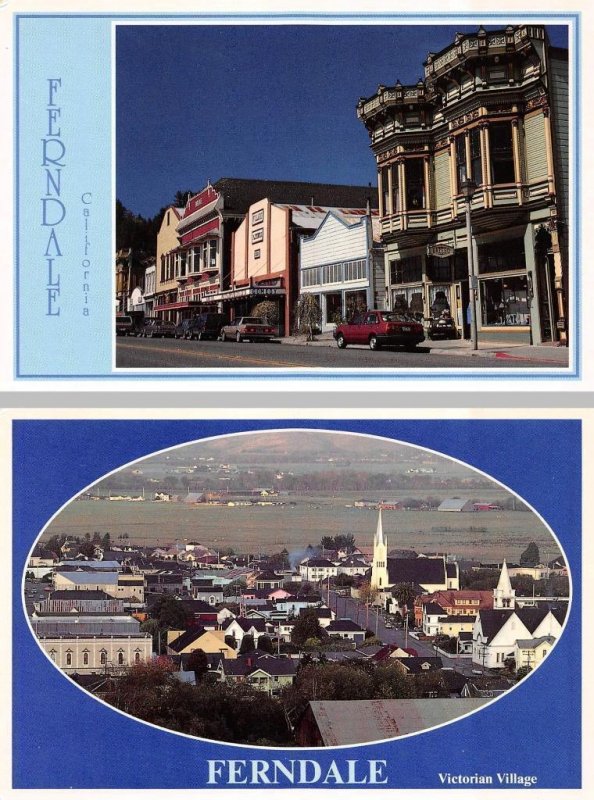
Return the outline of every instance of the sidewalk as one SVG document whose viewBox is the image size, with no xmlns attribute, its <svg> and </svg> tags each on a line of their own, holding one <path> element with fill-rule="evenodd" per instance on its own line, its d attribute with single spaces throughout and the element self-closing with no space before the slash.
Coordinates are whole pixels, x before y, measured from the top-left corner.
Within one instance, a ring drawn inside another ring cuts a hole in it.
<svg viewBox="0 0 594 800">
<path fill-rule="evenodd" d="M 421 351 L 429 350 L 431 354 L 489 358 L 530 360 L 538 363 L 561 367 L 567 367 L 569 362 L 569 349 L 565 347 L 560 347 L 555 344 L 537 345 L 528 345 L 519 343 L 501 342 L 481 342 L 479 334 L 478 350 L 472 350 L 470 340 L 426 340 L 417 347 Z M 308 342 L 303 335 L 280 338 L 281 344 L 323 347 L 336 347 L 335 341 L 331 333 L 317 334 L 314 341 Z M 349 348 L 366 348 L 362 345 L 349 345 Z"/>
</svg>

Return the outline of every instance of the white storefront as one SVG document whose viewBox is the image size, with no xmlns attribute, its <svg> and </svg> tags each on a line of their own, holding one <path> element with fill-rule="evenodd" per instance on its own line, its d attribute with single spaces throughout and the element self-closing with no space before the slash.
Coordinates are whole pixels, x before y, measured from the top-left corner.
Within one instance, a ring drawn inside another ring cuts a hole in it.
<svg viewBox="0 0 594 800">
<path fill-rule="evenodd" d="M 378 245 L 374 248 L 373 230 L 377 220 L 377 211 L 371 212 L 371 217 L 366 214 L 357 219 L 351 215 L 343 216 L 337 209 L 328 213 L 318 229 L 313 235 L 301 239 L 299 266 L 301 294 L 312 294 L 316 296 L 322 312 L 322 331 L 330 331 L 342 319 L 350 318 L 356 312 L 385 306 L 385 278 L 383 254 Z"/>
</svg>

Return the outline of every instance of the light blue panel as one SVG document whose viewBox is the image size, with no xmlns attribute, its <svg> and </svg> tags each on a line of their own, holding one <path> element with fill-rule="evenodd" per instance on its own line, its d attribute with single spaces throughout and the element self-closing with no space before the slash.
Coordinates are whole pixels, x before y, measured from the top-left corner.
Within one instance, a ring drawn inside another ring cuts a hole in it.
<svg viewBox="0 0 594 800">
<path fill-rule="evenodd" d="M 112 284 L 114 258 L 112 240 L 111 139 L 111 20 L 81 17 L 20 17 L 16 21 L 17 172 L 16 199 L 17 227 L 16 321 L 17 377 L 84 376 L 110 373 L 114 306 Z M 53 85 L 53 114 L 50 120 L 50 81 L 54 78 L 62 82 Z"/>
</svg>

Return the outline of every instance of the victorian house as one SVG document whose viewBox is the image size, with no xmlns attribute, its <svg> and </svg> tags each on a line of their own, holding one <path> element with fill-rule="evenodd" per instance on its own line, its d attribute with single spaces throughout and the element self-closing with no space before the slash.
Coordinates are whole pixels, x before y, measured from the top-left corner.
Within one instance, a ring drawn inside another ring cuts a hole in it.
<svg viewBox="0 0 594 800">
<path fill-rule="evenodd" d="M 493 591 L 493 608 L 480 610 L 474 623 L 472 661 L 484 668 L 502 669 L 508 659 L 515 659 L 517 667 L 524 666 L 534 666 L 542 661 L 561 634 L 566 614 L 566 606 L 550 607 L 546 604 L 518 606 L 516 602 L 515 591 L 512 587 L 506 563 L 504 560 L 497 587 Z"/>
<path fill-rule="evenodd" d="M 568 51 L 550 46 L 544 25 L 509 26 L 504 29 L 455 36 L 453 43 L 438 53 L 429 53 L 424 65 L 424 79 L 413 85 L 380 85 L 374 96 L 360 99 L 356 112 L 368 131 L 378 170 L 381 238 L 385 248 L 385 270 L 388 308 L 405 310 L 421 319 L 448 307 L 462 336 L 469 337 L 469 304 L 473 302 L 481 340 L 534 342 L 566 341 L 568 276 Z M 469 257 L 466 203 L 470 204 L 472 250 Z"/>
</svg>

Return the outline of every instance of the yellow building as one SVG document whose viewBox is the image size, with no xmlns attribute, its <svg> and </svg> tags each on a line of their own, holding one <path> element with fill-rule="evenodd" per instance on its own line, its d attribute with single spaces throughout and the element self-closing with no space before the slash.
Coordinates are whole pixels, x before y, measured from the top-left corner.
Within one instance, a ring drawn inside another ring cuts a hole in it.
<svg viewBox="0 0 594 800">
<path fill-rule="evenodd" d="M 179 655 L 201 649 L 208 655 L 217 655 L 229 659 L 233 659 L 237 658 L 237 654 L 236 650 L 225 643 L 225 632 L 221 630 L 216 631 L 212 630 L 197 629 L 183 632 L 177 631 L 168 631 L 167 651 L 168 655 Z"/>
<path fill-rule="evenodd" d="M 178 293 L 178 281 L 179 267 L 178 262 L 181 256 L 178 250 L 177 226 L 185 209 L 170 206 L 165 212 L 157 237 L 156 254 L 156 271 L 153 312 L 162 319 L 176 321 L 176 316 Z"/>
</svg>

